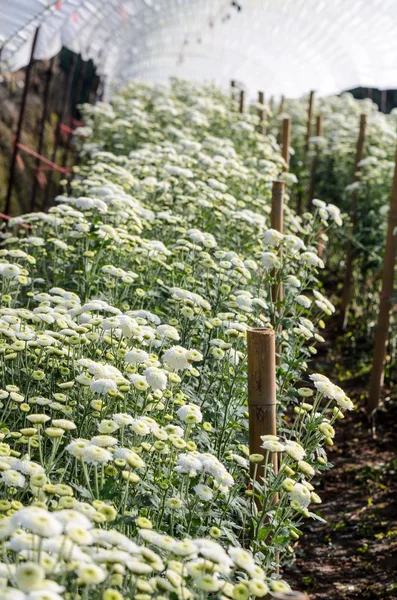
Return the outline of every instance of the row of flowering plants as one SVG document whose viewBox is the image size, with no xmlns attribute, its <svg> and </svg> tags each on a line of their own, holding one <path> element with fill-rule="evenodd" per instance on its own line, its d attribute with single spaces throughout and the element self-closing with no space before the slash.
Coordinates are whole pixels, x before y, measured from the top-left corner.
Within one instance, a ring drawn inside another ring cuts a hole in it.
<svg viewBox="0 0 397 600">
<path fill-rule="evenodd" d="M 336 204 L 345 216 L 344 225 L 329 248 L 330 268 L 334 287 L 343 280 L 346 256 L 346 246 L 348 238 L 352 241 L 354 261 L 354 273 L 352 294 L 354 314 L 359 318 L 355 323 L 366 336 L 376 319 L 376 309 L 378 302 L 389 204 L 395 163 L 396 127 L 396 116 L 395 111 L 388 115 L 382 113 L 370 99 L 356 101 L 350 93 L 315 99 L 314 113 L 323 117 L 323 131 L 321 136 L 316 135 L 314 117 L 311 129 L 311 136 L 307 142 L 308 99 L 285 100 L 282 113 L 276 110 L 269 120 L 269 130 L 276 134 L 280 127 L 280 119 L 290 115 L 292 122 L 292 138 L 293 154 L 291 168 L 299 183 L 294 188 L 294 202 L 307 210 L 311 176 L 315 178 L 312 190 L 315 196 Z M 366 114 L 366 122 L 363 155 L 355 174 L 355 160 L 361 114 Z M 351 211 L 355 205 L 355 215 Z"/>
<path fill-rule="evenodd" d="M 304 518 L 322 519 L 312 508 L 322 502 L 311 480 L 329 467 L 325 448 L 333 444 L 334 423 L 354 406 L 341 389 L 321 374 L 306 375 L 307 361 L 314 354 L 327 318 L 335 307 L 321 291 L 317 274 L 325 266 L 318 252 L 332 229 L 341 225 L 340 211 L 332 204 L 316 200 L 313 211 L 298 217 L 287 203 L 294 179 L 284 175 L 288 189 L 284 234 L 269 228 L 271 185 L 284 167 L 275 136 L 259 134 L 257 116 L 238 115 L 229 98 L 216 88 L 175 81 L 168 87 L 130 84 L 115 96 L 111 105 L 84 106 L 85 126 L 77 131 L 81 160 L 68 193 L 59 196 L 48 213 L 32 213 L 13 219 L 2 232 L 0 336 L 1 370 L 0 517 L 0 597 L 25 600 L 156 598 L 243 600 L 289 592 L 276 567 L 289 561 Z M 264 436 L 261 454 L 250 455 L 248 447 L 246 332 L 249 327 L 266 327 L 277 331 L 278 436 Z M 273 301 L 272 289 L 283 285 L 283 300 Z M 274 471 L 273 455 L 278 454 L 279 472 Z"/>
</svg>

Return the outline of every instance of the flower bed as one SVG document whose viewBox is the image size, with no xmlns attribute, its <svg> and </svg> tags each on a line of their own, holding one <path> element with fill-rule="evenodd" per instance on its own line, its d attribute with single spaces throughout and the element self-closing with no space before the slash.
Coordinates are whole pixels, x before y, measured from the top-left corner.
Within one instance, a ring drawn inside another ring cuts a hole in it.
<svg viewBox="0 0 397 600">
<path fill-rule="evenodd" d="M 0 252 L 2 381 L 1 386 L 2 418 L 0 527 L 3 551 L 0 575 L 1 599 L 88 598 L 104 600 L 166 598 L 231 598 L 242 600 L 289 590 L 276 567 L 288 561 L 303 518 L 321 518 L 308 507 L 321 502 L 310 480 L 329 467 L 325 447 L 333 444 L 334 424 L 352 404 L 341 389 L 320 374 L 305 375 L 307 359 L 314 353 L 325 318 L 335 308 L 321 292 L 316 274 L 325 266 L 317 251 L 327 239 L 327 230 L 342 223 L 337 207 L 316 200 L 313 214 L 298 215 L 286 204 L 284 234 L 269 228 L 271 182 L 282 173 L 283 163 L 275 137 L 259 134 L 257 116 L 237 114 L 229 98 L 215 88 L 174 82 L 170 88 L 131 84 L 114 97 L 112 105 L 85 106 L 85 127 L 80 129 L 82 162 L 71 184 L 71 194 L 60 195 L 48 213 L 32 213 L 11 221 Z M 275 329 L 279 359 L 277 370 L 278 436 L 263 437 L 262 454 L 249 455 L 247 425 L 246 331 L 253 326 Z M 275 286 L 283 287 L 283 299 L 272 300 Z M 279 471 L 274 470 L 272 455 L 279 454 Z"/>
</svg>

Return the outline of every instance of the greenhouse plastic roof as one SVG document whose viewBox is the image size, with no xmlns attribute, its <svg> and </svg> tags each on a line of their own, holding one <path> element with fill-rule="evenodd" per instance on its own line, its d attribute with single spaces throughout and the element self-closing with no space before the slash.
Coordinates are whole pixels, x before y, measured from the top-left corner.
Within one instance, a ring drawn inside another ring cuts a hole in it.
<svg viewBox="0 0 397 600">
<path fill-rule="evenodd" d="M 242 82 L 252 93 L 261 88 L 268 94 L 296 97 L 312 89 L 324 94 L 335 93 L 357 86 L 387 88 L 397 87 L 397 0 L 217 0 L 0 0 L 0 40 L 2 70 L 17 70 L 28 63 L 35 28 L 41 26 L 34 58 L 46 59 L 57 54 L 63 45 L 82 54 L 84 59 L 92 58 L 107 82 L 126 81 L 135 78 L 166 82 L 170 75 L 195 80 L 213 80 L 222 85 L 228 85 L 232 79 Z"/>
</svg>

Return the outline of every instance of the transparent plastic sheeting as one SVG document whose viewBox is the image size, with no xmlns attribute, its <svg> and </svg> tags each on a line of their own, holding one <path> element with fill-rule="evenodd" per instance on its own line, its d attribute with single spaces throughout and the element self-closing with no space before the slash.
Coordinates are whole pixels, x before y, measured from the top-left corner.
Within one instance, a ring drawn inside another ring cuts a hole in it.
<svg viewBox="0 0 397 600">
<path fill-rule="evenodd" d="M 229 85 L 231 78 L 244 83 L 251 94 L 260 88 L 268 94 L 296 97 L 313 88 L 324 95 L 357 86 L 385 88 L 397 87 L 397 0 L 236 0 L 241 10 L 229 0 L 35 0 L 0 0 L 0 38 L 2 70 L 17 70 L 28 63 L 34 32 L 40 24 L 40 29 L 35 58 L 46 59 L 58 53 L 62 45 L 82 54 L 84 59 L 92 58 L 107 83 L 125 81 L 135 78 L 165 82 L 172 75 L 194 80 L 213 80 L 222 85 Z"/>
</svg>

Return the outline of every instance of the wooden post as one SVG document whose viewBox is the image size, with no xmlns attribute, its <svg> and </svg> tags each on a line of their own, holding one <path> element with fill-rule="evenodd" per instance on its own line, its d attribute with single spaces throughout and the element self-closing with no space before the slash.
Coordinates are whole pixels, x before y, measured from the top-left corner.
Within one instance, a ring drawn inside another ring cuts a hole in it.
<svg viewBox="0 0 397 600">
<path fill-rule="evenodd" d="M 34 61 L 34 55 L 37 43 L 39 31 L 38 27 L 35 32 L 32 44 L 29 62 L 26 71 L 25 80 L 25 84 L 23 92 L 16 135 L 15 137 L 13 150 L 10 167 L 8 188 L 7 191 L 5 207 L 4 211 L 8 216 L 11 205 L 12 192 L 15 174 L 16 163 L 19 150 L 18 145 L 20 141 L 26 106 L 26 102 L 30 85 L 31 74 Z"/>
<path fill-rule="evenodd" d="M 234 107 L 234 103 L 236 87 L 236 82 L 235 80 L 231 80 L 230 84 L 231 92 L 232 108 Z"/>
<path fill-rule="evenodd" d="M 343 330 L 346 328 L 348 319 L 348 309 L 351 297 L 351 290 L 353 271 L 354 248 L 351 240 L 348 240 L 347 246 L 345 270 L 342 296 L 340 321 Z M 353 182 L 357 182 L 359 178 L 359 169 L 358 164 L 362 159 L 365 140 L 366 118 L 367 118 L 365 114 L 360 114 L 360 125 L 355 158 Z M 351 211 L 352 235 L 354 235 L 357 219 L 357 203 L 358 195 L 355 189 L 351 196 Z"/>
<path fill-rule="evenodd" d="M 285 118 L 282 122 L 282 155 L 286 163 L 286 165 L 283 170 L 285 171 L 289 171 L 290 159 L 290 149 L 291 127 L 291 118 Z"/>
<path fill-rule="evenodd" d="M 375 336 L 374 355 L 370 381 L 368 402 L 366 408 L 368 415 L 374 414 L 378 406 L 381 388 L 383 384 L 384 372 L 384 364 L 386 352 L 392 298 L 394 286 L 394 278 L 395 262 L 397 247 L 397 237 L 395 234 L 395 230 L 397 223 L 397 148 L 396 150 L 394 175 L 388 221 L 388 226 L 382 276 L 382 291 L 381 291 L 377 324 L 375 332 Z"/>
<path fill-rule="evenodd" d="M 45 126 L 48 116 L 50 86 L 53 73 L 53 68 L 55 60 L 54 56 L 50 61 L 49 67 L 46 74 L 45 89 L 44 87 L 43 106 L 42 115 L 38 134 L 39 138 L 37 150 L 38 154 L 42 155 L 44 142 Z M 30 201 L 30 212 L 34 211 L 35 207 L 35 202 L 38 180 L 38 170 L 41 163 L 38 157 L 35 162 L 34 171 L 34 176 Z"/>
<path fill-rule="evenodd" d="M 272 186 L 272 194 L 271 217 L 271 228 L 283 233 L 283 207 L 284 199 L 285 185 L 284 181 L 280 180 L 274 180 Z"/>
<path fill-rule="evenodd" d="M 259 126 L 259 131 L 263 134 L 267 133 L 266 132 L 266 128 L 264 120 L 265 120 L 265 114 L 266 112 L 264 108 L 260 107 L 258 108 Z M 258 103 L 262 105 L 264 105 L 264 92 L 259 90 L 258 95 Z"/>
<path fill-rule="evenodd" d="M 51 159 L 52 163 L 56 163 L 56 157 L 59 144 L 61 137 L 61 125 L 62 125 L 68 110 L 69 99 L 76 66 L 76 60 L 77 56 L 73 52 L 68 74 L 65 80 L 64 94 L 62 100 L 62 104 L 58 113 L 54 144 Z M 49 201 L 49 197 L 52 183 L 53 171 L 49 171 L 48 180 L 44 201 L 43 205 L 43 209 L 47 208 Z"/>
<path fill-rule="evenodd" d="M 281 114 L 283 112 L 285 103 L 285 99 L 284 95 L 281 95 L 280 103 L 279 108 L 279 114 Z"/>
<path fill-rule="evenodd" d="M 283 223 L 284 203 L 285 183 L 281 180 L 274 180 L 272 186 L 271 224 L 271 228 L 283 233 Z M 274 303 L 283 301 L 283 291 L 282 284 L 278 281 L 272 288 L 272 300 Z"/>
<path fill-rule="evenodd" d="M 311 136 L 311 131 L 312 121 L 314 102 L 314 96 L 315 92 L 311 90 L 309 98 L 308 113 L 307 121 L 306 136 L 306 152 L 308 149 L 309 143 L 309 139 Z"/>
<path fill-rule="evenodd" d="M 240 90 L 239 103 L 239 113 L 242 114 L 244 113 L 244 99 L 245 101 L 244 94 L 244 90 Z"/>
<path fill-rule="evenodd" d="M 248 398 L 249 420 L 249 448 L 250 454 L 265 454 L 265 450 L 261 448 L 261 435 L 276 435 L 276 381 L 275 334 L 273 330 L 261 328 L 247 330 L 248 371 Z M 277 454 L 273 453 L 274 467 L 277 473 Z M 263 474 L 258 472 L 257 479 Z"/>
<path fill-rule="evenodd" d="M 312 201 L 314 197 L 315 179 L 316 170 L 318 158 L 318 146 L 316 146 L 313 158 L 311 169 L 309 187 L 307 202 L 307 209 L 310 213 L 312 206 Z M 323 115 L 317 115 L 316 120 L 316 137 L 322 137 L 323 133 Z"/>
</svg>

